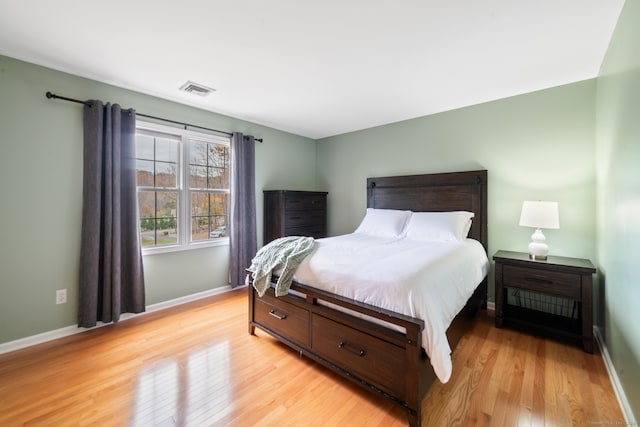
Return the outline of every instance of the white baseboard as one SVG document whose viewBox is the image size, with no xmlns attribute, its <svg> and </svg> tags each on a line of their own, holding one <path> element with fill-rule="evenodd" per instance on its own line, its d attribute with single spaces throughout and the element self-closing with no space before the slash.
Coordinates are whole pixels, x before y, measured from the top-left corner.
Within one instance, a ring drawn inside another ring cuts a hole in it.
<svg viewBox="0 0 640 427">
<path fill-rule="evenodd" d="M 625 393 L 614 366 L 599 327 L 594 326 L 594 336 L 599 348 L 613 388 L 625 420 L 626 425 L 631 426 L 637 426 L 638 424 L 631 409 L 631 407 Z"/>
<path fill-rule="evenodd" d="M 487 301 L 487 310 L 491 310 L 495 311 L 495 302 L 493 301 Z"/>
<path fill-rule="evenodd" d="M 98 322 L 98 325 L 93 328 L 84 328 L 73 325 L 42 333 L 12 341 L 0 344 L 0 354 L 6 353 L 72 335 L 111 324 L 107 323 Z M 231 290 L 230 285 L 221 287 L 150 305 L 146 307 L 146 311 L 138 314 L 126 313 L 120 317 L 120 321 L 124 321 L 147 314 L 204 298 L 224 293 Z"/>
</svg>

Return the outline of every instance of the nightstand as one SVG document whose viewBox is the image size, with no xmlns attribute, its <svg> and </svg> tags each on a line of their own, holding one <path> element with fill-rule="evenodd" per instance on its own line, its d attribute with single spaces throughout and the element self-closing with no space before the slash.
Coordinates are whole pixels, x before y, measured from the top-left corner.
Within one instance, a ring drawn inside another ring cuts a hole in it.
<svg viewBox="0 0 640 427">
<path fill-rule="evenodd" d="M 531 260 L 527 253 L 499 251 L 492 257 L 495 262 L 496 307 L 495 327 L 512 326 L 530 331 L 548 334 L 582 343 L 584 352 L 593 353 L 593 277 L 596 269 L 589 260 L 583 259 L 551 256 L 545 261 Z"/>
</svg>

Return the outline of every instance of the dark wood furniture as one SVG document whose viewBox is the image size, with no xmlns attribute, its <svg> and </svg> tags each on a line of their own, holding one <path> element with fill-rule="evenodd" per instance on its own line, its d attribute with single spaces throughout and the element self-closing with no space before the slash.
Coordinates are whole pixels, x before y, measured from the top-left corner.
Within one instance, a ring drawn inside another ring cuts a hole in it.
<svg viewBox="0 0 640 427">
<path fill-rule="evenodd" d="M 277 238 L 294 235 L 318 238 L 326 237 L 327 230 L 326 221 L 327 213 L 326 209 L 327 205 L 326 200 L 327 192 L 276 190 L 265 190 L 264 195 L 264 245 Z"/>
<path fill-rule="evenodd" d="M 596 270 L 590 260 L 564 257 L 550 256 L 546 261 L 530 260 L 527 253 L 499 251 L 494 255 L 495 265 L 496 307 L 495 326 L 512 325 L 527 330 L 545 333 L 582 342 L 584 352 L 593 353 L 593 325 L 592 276 Z"/>
<path fill-rule="evenodd" d="M 294 282 L 290 288 L 297 294 L 275 298 L 272 288 L 261 299 L 253 287 L 249 285 L 249 333 L 254 335 L 256 326 L 305 355 L 366 388 L 383 396 L 406 410 L 410 426 L 419 426 L 421 422 L 421 402 L 436 377 L 422 346 L 421 337 L 424 321 L 349 299 Z M 416 211 L 447 211 L 464 210 L 476 213 L 469 236 L 478 240 L 487 248 L 487 170 L 466 172 L 375 178 L 367 179 L 367 206 L 372 208 L 405 209 Z M 486 307 L 487 283 L 486 277 L 446 332 L 452 350 L 470 325 L 479 307 Z M 361 318 L 351 313 L 361 314 L 399 326 L 407 332 L 402 333 Z M 332 308 L 322 303 L 335 304 L 349 313 Z"/>
</svg>

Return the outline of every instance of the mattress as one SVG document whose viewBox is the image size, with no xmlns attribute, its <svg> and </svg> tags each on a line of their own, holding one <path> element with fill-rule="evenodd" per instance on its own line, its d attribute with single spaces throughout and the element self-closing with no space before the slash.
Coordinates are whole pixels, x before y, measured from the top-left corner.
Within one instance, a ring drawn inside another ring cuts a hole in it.
<svg viewBox="0 0 640 427">
<path fill-rule="evenodd" d="M 450 379 L 452 366 L 450 354 L 451 350 L 446 335 L 446 330 L 489 271 L 489 260 L 483 247 L 478 241 L 471 239 L 452 242 L 429 242 L 400 238 L 386 238 L 356 233 L 316 240 L 316 249 L 304 259 L 296 271 L 294 278 L 299 283 L 392 311 L 424 320 L 425 327 L 422 333 L 422 344 L 440 381 L 444 383 Z"/>
</svg>

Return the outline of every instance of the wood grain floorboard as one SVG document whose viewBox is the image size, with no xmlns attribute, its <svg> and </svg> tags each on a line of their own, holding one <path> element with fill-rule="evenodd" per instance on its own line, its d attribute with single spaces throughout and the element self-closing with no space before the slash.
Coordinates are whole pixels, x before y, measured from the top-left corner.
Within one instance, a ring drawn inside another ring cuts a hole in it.
<svg viewBox="0 0 640 427">
<path fill-rule="evenodd" d="M 329 371 L 258 330 L 254 337 L 247 333 L 247 291 L 240 290 L 190 303 L 0 356 L 0 426 L 370 426 L 391 427 L 408 425 L 404 412 L 386 400 Z M 435 383 L 423 402 L 423 426 L 579 426 L 609 423 L 622 425 L 624 421 L 600 355 L 584 353 L 579 347 L 493 326 L 492 312 L 482 312 L 472 329 L 461 340 L 453 356 L 453 376 L 447 384 Z"/>
</svg>

